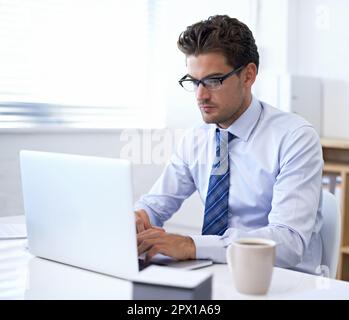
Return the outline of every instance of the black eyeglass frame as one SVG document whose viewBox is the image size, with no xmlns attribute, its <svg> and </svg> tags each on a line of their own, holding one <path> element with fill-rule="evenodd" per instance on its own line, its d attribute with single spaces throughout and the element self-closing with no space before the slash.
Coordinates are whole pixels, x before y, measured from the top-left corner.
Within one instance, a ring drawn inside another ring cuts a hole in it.
<svg viewBox="0 0 349 320">
<path fill-rule="evenodd" d="M 234 69 L 226 74 L 223 75 L 218 77 L 219 76 L 207 77 L 203 78 L 200 80 L 194 79 L 192 78 L 188 79 L 186 78 L 190 75 L 187 74 L 184 76 L 178 81 L 181 86 L 186 90 L 189 91 L 183 86 L 183 82 L 189 82 L 189 81 L 195 84 L 197 90 L 198 86 L 199 88 L 200 82 L 206 89 L 205 80 L 211 79 L 215 80 L 219 80 L 221 86 L 224 83 L 222 82 L 231 76 L 232 76 L 243 69 L 246 66 L 244 65 L 243 65 L 239 67 L 235 69 Z M 211 90 L 213 89 L 209 89 L 207 90 Z M 220 87 L 219 85 L 218 89 Z"/>
</svg>

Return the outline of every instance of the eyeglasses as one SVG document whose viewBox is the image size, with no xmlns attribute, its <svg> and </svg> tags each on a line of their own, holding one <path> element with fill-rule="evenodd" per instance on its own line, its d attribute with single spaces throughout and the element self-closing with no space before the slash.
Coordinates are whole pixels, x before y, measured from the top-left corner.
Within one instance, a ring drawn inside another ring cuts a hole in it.
<svg viewBox="0 0 349 320">
<path fill-rule="evenodd" d="M 179 80 L 179 84 L 186 90 L 192 92 L 197 90 L 200 84 L 201 83 L 206 89 L 211 90 L 215 90 L 219 89 L 222 85 L 224 80 L 225 80 L 229 77 L 232 76 L 244 68 L 244 65 L 238 68 L 233 70 L 226 74 L 218 77 L 216 76 L 204 78 L 200 80 L 188 78 L 186 78 L 190 76 L 188 74 L 183 77 Z"/>
</svg>

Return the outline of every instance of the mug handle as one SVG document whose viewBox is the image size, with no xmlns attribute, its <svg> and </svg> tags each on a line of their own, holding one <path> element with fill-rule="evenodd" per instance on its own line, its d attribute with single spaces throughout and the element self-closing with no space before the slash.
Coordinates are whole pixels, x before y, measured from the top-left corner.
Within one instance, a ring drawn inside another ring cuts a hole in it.
<svg viewBox="0 0 349 320">
<path fill-rule="evenodd" d="M 226 259 L 228 266 L 230 270 L 231 272 L 232 270 L 232 266 L 234 257 L 233 250 L 234 249 L 232 244 L 231 244 L 227 247 L 226 252 Z"/>
</svg>

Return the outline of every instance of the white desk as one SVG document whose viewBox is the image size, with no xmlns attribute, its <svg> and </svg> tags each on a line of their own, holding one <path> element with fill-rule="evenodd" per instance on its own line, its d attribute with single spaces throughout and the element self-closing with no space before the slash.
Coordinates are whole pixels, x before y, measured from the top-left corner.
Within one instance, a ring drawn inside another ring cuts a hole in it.
<svg viewBox="0 0 349 320">
<path fill-rule="evenodd" d="M 132 283 L 123 280 L 38 258 L 33 257 L 26 251 L 26 240 L 0 240 L 0 299 L 132 299 Z M 275 267 L 270 289 L 267 295 L 259 296 L 250 296 L 237 293 L 231 276 L 226 265 L 217 264 L 200 270 L 209 272 L 213 274 L 213 299 L 349 299 L 349 283 L 347 282 L 329 279 Z"/>
</svg>

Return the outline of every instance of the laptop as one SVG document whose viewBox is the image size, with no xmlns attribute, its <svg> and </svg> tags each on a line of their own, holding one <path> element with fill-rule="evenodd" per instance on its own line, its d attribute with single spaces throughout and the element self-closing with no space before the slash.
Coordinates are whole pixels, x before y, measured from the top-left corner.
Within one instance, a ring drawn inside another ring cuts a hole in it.
<svg viewBox="0 0 349 320">
<path fill-rule="evenodd" d="M 130 279 L 147 265 L 140 266 L 137 248 L 135 217 L 133 213 L 133 196 L 131 169 L 131 162 L 127 160 L 35 151 L 23 150 L 19 153 L 24 207 L 26 220 L 29 252 L 36 256 L 47 259 L 121 278 Z M 159 255 L 154 259 L 154 263 L 178 268 L 191 269 L 200 268 L 213 263 L 208 260 L 177 261 L 168 257 Z"/>
</svg>

